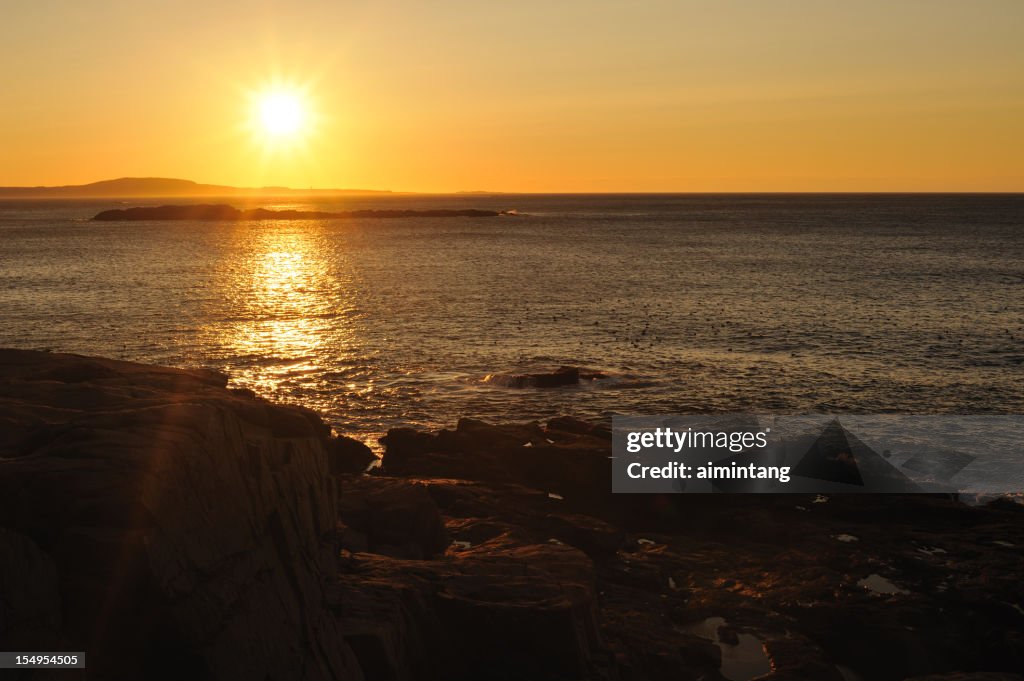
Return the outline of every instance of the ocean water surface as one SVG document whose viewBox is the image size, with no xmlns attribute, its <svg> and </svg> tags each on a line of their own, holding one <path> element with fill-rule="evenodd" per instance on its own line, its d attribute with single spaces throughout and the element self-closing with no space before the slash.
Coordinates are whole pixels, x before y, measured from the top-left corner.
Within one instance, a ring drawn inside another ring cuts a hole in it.
<svg viewBox="0 0 1024 681">
<path fill-rule="evenodd" d="M 544 418 L 566 413 L 584 416 L 731 411 L 798 412 L 1024 413 L 1024 196 L 920 195 L 512 195 L 396 196 L 263 202 L 254 204 L 276 209 L 443 208 L 515 209 L 519 217 L 380 220 L 95 223 L 87 219 L 100 210 L 154 201 L 0 201 L 0 346 L 72 352 L 226 371 L 235 385 L 318 409 L 338 430 L 370 441 L 395 425 L 450 427 L 463 414 L 496 421 Z M 494 373 L 539 371 L 561 365 L 592 368 L 609 377 L 563 388 L 510 388 L 485 378 Z"/>
</svg>

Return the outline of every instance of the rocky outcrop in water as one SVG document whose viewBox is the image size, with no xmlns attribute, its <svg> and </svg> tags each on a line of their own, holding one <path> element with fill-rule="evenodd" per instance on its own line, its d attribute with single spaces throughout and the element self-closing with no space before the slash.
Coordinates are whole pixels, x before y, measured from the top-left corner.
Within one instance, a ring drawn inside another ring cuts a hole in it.
<svg viewBox="0 0 1024 681">
<path fill-rule="evenodd" d="M 562 366 L 552 370 L 521 373 L 501 373 L 491 374 L 483 378 L 485 382 L 504 387 L 515 388 L 548 388 L 577 385 L 584 381 L 588 381 L 606 378 L 605 374 L 594 370 L 570 366 Z"/>
<path fill-rule="evenodd" d="M 515 214 L 489 210 L 467 209 L 382 210 L 360 210 L 336 212 L 288 210 L 272 210 L 261 208 L 241 210 L 226 204 L 193 204 L 138 207 L 102 211 L 93 217 L 93 221 L 133 221 L 156 220 L 164 221 L 181 220 L 203 221 L 216 220 L 234 221 L 245 220 L 300 220 L 323 219 L 385 218 L 439 218 L 462 217 L 495 217 L 505 214 Z"/>
</svg>

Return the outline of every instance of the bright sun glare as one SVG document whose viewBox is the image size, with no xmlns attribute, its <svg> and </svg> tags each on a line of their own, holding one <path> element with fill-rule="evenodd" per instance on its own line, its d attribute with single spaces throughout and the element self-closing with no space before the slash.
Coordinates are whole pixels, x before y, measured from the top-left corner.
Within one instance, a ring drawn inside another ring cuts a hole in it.
<svg viewBox="0 0 1024 681">
<path fill-rule="evenodd" d="M 273 92 L 265 95 L 259 100 L 259 118 L 265 132 L 273 137 L 294 135 L 301 130 L 306 117 L 303 105 L 300 99 L 294 94 L 285 92 Z"/>
</svg>

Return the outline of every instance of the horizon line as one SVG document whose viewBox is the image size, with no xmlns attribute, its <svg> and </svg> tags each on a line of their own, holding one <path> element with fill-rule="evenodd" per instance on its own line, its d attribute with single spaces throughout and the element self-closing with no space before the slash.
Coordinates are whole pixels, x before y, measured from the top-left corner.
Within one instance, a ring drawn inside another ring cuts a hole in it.
<svg viewBox="0 0 1024 681">
<path fill-rule="evenodd" d="M 597 190 L 570 191 L 556 190 L 446 190 L 406 190 L 363 188 L 323 187 L 298 188 L 282 185 L 267 185 L 256 187 L 197 182 L 193 180 L 158 176 L 124 176 L 79 184 L 41 185 L 14 185 L 0 186 L 0 199 L 35 198 L 69 199 L 84 198 L 229 198 L 234 193 L 266 197 L 285 196 L 299 197 L 333 193 L 344 194 L 421 195 L 426 196 L 475 195 L 558 195 L 566 196 L 607 195 L 794 195 L 1024 195 L 1024 188 L 1012 190 L 943 189 L 915 190 L 863 190 L 855 189 L 833 190 L 783 190 L 761 189 L 726 190 Z M 150 195 L 145 188 L 122 195 L 111 193 L 90 195 L 89 190 L 101 186 L 133 182 L 167 183 L 176 185 L 183 190 L 165 193 L 155 187 Z M 62 192 L 65 196 L 31 197 L 30 193 Z M 194 185 L 198 193 L 190 194 L 186 189 Z M 228 192 L 219 196 L 214 192 L 222 188 Z M 83 194 L 72 194 L 77 190 L 82 190 Z"/>
</svg>

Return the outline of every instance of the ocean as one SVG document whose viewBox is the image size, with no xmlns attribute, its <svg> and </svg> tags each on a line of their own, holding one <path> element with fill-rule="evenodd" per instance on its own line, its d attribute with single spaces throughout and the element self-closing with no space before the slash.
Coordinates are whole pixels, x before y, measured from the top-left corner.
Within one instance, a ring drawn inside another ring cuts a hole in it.
<svg viewBox="0 0 1024 681">
<path fill-rule="evenodd" d="M 88 217 L 103 209 L 181 201 L 0 201 L 0 346 L 70 352 L 227 372 L 234 386 L 317 409 L 336 429 L 371 443 L 392 426 L 452 427 L 461 415 L 496 421 L 543 419 L 562 414 L 604 419 L 612 415 L 710 412 L 1024 414 L 1024 195 L 404 195 L 308 200 L 269 200 L 255 204 L 273 209 L 464 208 L 515 210 L 519 215 L 498 217 L 226 222 L 89 222 Z M 606 375 L 568 388 L 509 387 L 487 376 L 548 370 L 565 364 Z"/>
</svg>

